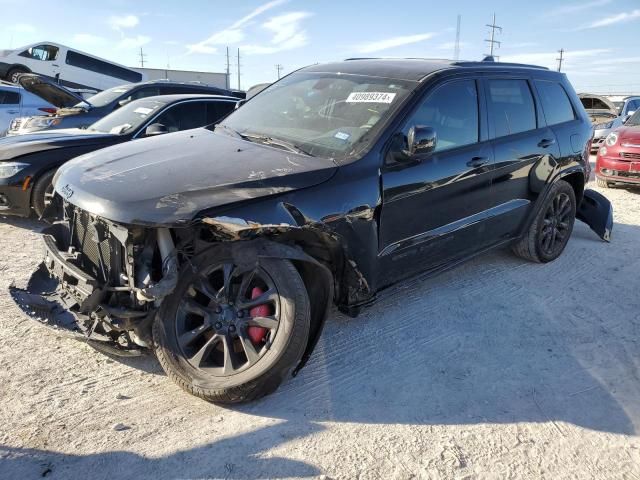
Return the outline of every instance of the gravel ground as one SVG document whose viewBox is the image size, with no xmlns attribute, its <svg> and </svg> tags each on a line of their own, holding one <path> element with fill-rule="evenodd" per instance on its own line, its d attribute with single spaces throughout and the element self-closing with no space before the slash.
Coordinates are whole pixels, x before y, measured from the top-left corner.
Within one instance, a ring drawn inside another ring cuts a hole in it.
<svg viewBox="0 0 640 480">
<path fill-rule="evenodd" d="M 436 278 L 412 280 L 384 293 L 378 302 L 355 320 L 333 313 L 310 364 L 272 396 L 250 405 L 231 409 L 211 405 L 188 395 L 168 380 L 152 357 L 117 361 L 81 343 L 65 339 L 22 316 L 5 288 L 12 282 L 22 286 L 41 257 L 37 222 L 0 218 L 0 434 L 0 478 L 13 479 L 213 478 L 246 479 L 287 477 L 386 479 L 431 478 L 577 478 L 640 478 L 640 408 L 638 274 L 640 270 L 640 190 L 610 189 L 605 193 L 613 201 L 616 214 L 613 243 L 605 244 L 579 221 L 564 256 L 549 265 L 528 264 L 503 251 L 492 253 Z"/>
</svg>

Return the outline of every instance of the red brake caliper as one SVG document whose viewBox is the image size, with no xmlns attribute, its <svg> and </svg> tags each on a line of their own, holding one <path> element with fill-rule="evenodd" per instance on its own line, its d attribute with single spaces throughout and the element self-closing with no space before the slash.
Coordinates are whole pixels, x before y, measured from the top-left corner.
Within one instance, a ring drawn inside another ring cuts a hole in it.
<svg viewBox="0 0 640 480">
<path fill-rule="evenodd" d="M 264 339 L 268 331 L 267 328 L 256 326 L 248 326 L 247 331 L 252 343 L 257 344 L 261 343 Z M 250 317 L 256 317 L 269 316 L 271 313 L 271 308 L 267 305 L 259 305 L 250 309 Z M 259 298 L 264 292 L 260 287 L 254 287 L 251 292 L 251 299 Z"/>
</svg>

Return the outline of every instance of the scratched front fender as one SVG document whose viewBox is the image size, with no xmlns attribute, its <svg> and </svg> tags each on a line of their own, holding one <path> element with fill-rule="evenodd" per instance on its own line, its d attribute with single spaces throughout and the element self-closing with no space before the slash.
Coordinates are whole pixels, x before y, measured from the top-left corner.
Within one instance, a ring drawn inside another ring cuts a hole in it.
<svg viewBox="0 0 640 480">
<path fill-rule="evenodd" d="M 613 208 L 611 202 L 603 195 L 593 190 L 588 189 L 584 191 L 583 198 L 576 215 L 577 218 L 585 223 L 606 242 L 610 242 L 613 225 Z"/>
</svg>

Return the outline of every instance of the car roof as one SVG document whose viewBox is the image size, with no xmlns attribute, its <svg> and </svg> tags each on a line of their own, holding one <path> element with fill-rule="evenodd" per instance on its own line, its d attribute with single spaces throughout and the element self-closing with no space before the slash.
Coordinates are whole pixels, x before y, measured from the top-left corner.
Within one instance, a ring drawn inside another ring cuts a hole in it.
<svg viewBox="0 0 640 480">
<path fill-rule="evenodd" d="M 175 81 L 167 79 L 156 79 L 130 84 L 124 84 L 119 87 L 130 87 L 132 88 L 145 85 L 149 85 L 158 84 L 174 86 L 195 87 L 208 88 L 220 90 L 227 90 L 226 88 L 208 84 L 202 82 L 196 81 L 185 82 L 179 81 Z"/>
<path fill-rule="evenodd" d="M 238 102 L 240 99 L 236 97 L 223 95 L 201 94 L 172 94 L 170 95 L 162 95 L 145 97 L 134 101 L 135 102 L 147 100 L 153 100 L 160 103 L 169 104 L 184 100 L 210 100 L 229 101 Z"/>
<path fill-rule="evenodd" d="M 489 61 L 458 61 L 442 59 L 404 58 L 351 58 L 344 61 L 314 65 L 306 67 L 300 70 L 306 72 L 340 73 L 399 79 L 413 81 L 420 81 L 434 72 L 447 69 L 465 69 L 469 68 L 486 70 L 490 70 L 498 68 L 506 70 L 514 69 L 549 70 L 544 67 L 530 65 Z"/>
<path fill-rule="evenodd" d="M 22 88 L 16 84 L 0 80 L 0 88 L 7 89 L 18 90 L 22 90 Z"/>
</svg>

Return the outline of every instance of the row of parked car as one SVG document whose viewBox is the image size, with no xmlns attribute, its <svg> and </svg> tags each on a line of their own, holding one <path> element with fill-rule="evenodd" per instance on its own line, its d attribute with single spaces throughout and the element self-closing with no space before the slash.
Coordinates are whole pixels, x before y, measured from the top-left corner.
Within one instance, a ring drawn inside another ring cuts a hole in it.
<svg viewBox="0 0 640 480">
<path fill-rule="evenodd" d="M 615 184 L 632 185 L 640 185 L 640 153 L 637 149 L 640 145 L 640 96 L 605 96 L 589 94 L 579 94 L 580 99 L 591 119 L 593 124 L 593 137 L 591 145 L 591 153 L 597 154 L 595 174 L 599 187 L 607 188 Z"/>
<path fill-rule="evenodd" d="M 567 246 L 576 218 L 587 223 L 602 239 L 609 241 L 613 222 L 612 208 L 606 197 L 585 187 L 590 175 L 589 148 L 592 136 L 591 121 L 565 75 L 544 68 L 506 63 L 441 61 L 413 59 L 354 59 L 304 68 L 278 81 L 247 101 L 199 92 L 135 98 L 139 88 L 162 88 L 162 82 L 108 90 L 86 103 L 111 106 L 112 112 L 82 129 L 61 128 L 80 125 L 94 110 L 83 101 L 62 110 L 43 131 L 12 136 L 0 141 L 0 196 L 6 208 L 26 215 L 29 201 L 42 217 L 54 223 L 43 232 L 46 258 L 25 289 L 12 288 L 12 294 L 26 314 L 112 354 L 133 355 L 152 349 L 170 378 L 191 393 L 208 400 L 229 403 L 253 400 L 274 391 L 287 376 L 300 371 L 319 340 L 330 303 L 352 316 L 374 300 L 378 292 L 420 271 L 433 275 L 492 248 L 510 246 L 516 255 L 534 262 L 553 262 Z"/>
</svg>

